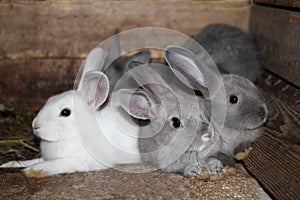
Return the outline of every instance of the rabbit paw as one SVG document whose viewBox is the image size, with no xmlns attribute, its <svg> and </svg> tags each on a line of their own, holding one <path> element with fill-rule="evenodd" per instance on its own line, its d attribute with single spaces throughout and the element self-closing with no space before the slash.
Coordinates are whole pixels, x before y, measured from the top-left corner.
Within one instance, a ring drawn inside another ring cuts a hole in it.
<svg viewBox="0 0 300 200">
<path fill-rule="evenodd" d="M 72 166 L 74 166 L 72 162 L 70 160 L 64 159 L 60 159 L 56 160 L 44 161 L 31 166 L 24 169 L 23 171 L 27 177 L 42 178 L 48 177 L 52 175 L 68 172 L 73 172 Z"/>
<path fill-rule="evenodd" d="M 236 168 L 232 167 L 226 167 L 224 168 L 223 168 L 222 172 L 217 174 L 217 175 L 210 176 L 209 179 L 209 180 L 214 181 L 216 181 L 221 180 L 229 176 L 233 176 L 237 174 L 237 172 Z"/>
<path fill-rule="evenodd" d="M 44 171 L 40 170 L 36 170 L 29 168 L 25 168 L 27 169 L 22 170 L 27 177 L 32 178 L 46 178 L 50 176 L 51 176 L 51 175 Z"/>
<path fill-rule="evenodd" d="M 235 156 L 236 159 L 238 160 L 242 160 L 246 158 L 250 153 L 253 148 L 251 147 L 250 147 L 246 149 L 242 152 L 238 152 Z"/>
<path fill-rule="evenodd" d="M 210 176 L 213 176 L 218 174 L 222 172 L 223 166 L 222 162 L 219 160 L 215 158 L 210 158 L 207 163 L 208 172 Z"/>
<path fill-rule="evenodd" d="M 204 179 L 208 178 L 208 174 L 201 165 L 198 164 L 200 163 L 195 163 L 191 164 L 185 167 L 183 174 L 186 176 L 193 177 L 199 176 L 199 178 Z"/>
<path fill-rule="evenodd" d="M 224 167 L 223 163 L 218 159 L 216 158 L 212 157 L 208 159 L 207 164 L 208 171 L 209 175 L 210 175 L 209 180 L 214 181 L 221 180 L 227 177 L 228 176 L 235 175 L 236 173 L 236 168 L 230 167 Z"/>
</svg>

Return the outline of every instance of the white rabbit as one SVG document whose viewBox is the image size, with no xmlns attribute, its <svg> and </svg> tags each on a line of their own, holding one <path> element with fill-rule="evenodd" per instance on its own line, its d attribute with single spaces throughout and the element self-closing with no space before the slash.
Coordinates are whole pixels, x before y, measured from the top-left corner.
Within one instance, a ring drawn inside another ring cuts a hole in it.
<svg viewBox="0 0 300 200">
<path fill-rule="evenodd" d="M 27 161 L 14 161 L 1 165 L 1 167 L 25 167 L 24 172 L 29 177 L 46 177 L 54 174 L 105 169 L 121 163 L 133 163 L 140 162 L 140 157 L 137 145 L 137 138 L 138 126 L 133 123 L 128 115 L 124 115 L 117 102 L 105 106 L 99 111 L 96 110 L 106 101 L 109 91 L 109 81 L 105 74 L 98 71 L 103 63 L 103 52 L 101 48 L 95 48 L 88 56 L 84 67 L 83 74 L 78 86 L 78 90 L 71 90 L 50 98 L 33 121 L 32 125 L 34 130 L 34 134 L 41 138 L 41 158 Z M 120 123 L 123 126 L 119 127 Z"/>
</svg>

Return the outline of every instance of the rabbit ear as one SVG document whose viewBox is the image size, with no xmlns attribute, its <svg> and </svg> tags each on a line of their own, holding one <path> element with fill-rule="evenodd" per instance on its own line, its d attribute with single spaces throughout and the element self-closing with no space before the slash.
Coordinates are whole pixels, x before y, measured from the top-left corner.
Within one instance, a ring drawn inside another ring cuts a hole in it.
<svg viewBox="0 0 300 200">
<path fill-rule="evenodd" d="M 129 72 L 139 85 L 144 87 L 147 89 L 159 99 L 162 100 L 176 101 L 176 96 L 172 89 L 171 88 L 156 71 L 151 68 L 151 66 L 139 66 L 141 67 L 132 68 Z"/>
<path fill-rule="evenodd" d="M 153 102 L 151 98 L 147 95 L 145 91 L 141 90 L 122 89 L 118 91 L 118 96 L 120 100 L 121 104 L 121 105 L 126 112 L 135 118 L 145 120 L 151 119 L 152 117 L 151 111 L 153 104 Z"/>
<path fill-rule="evenodd" d="M 104 53 L 102 48 L 98 47 L 96 47 L 89 53 L 85 61 L 84 65 L 83 70 L 80 81 L 77 88 L 78 91 L 81 90 L 81 89 L 85 75 L 87 72 L 96 70 L 101 71 L 102 68 L 104 63 Z"/>
<path fill-rule="evenodd" d="M 108 54 L 105 60 L 105 65 L 104 65 L 106 68 L 115 60 L 120 57 L 121 53 L 120 41 L 118 29 L 117 31 L 116 29 L 114 37 L 113 35 L 112 38 L 111 48 L 110 46 Z M 105 70 L 104 68 L 103 72 Z"/>
<path fill-rule="evenodd" d="M 198 66 L 199 64 L 196 60 L 196 55 L 190 51 L 182 47 L 170 45 L 165 50 L 165 58 L 168 64 L 176 76 L 184 83 L 191 88 L 195 90 L 201 91 L 204 96 L 207 97 L 209 96 L 207 85 L 203 74 L 200 70 Z"/>
<path fill-rule="evenodd" d="M 80 91 L 81 95 L 88 105 L 95 109 L 95 110 L 99 108 L 106 100 L 108 96 L 109 90 L 109 81 L 107 77 L 104 73 L 97 71 L 90 71 L 85 74 L 83 81 L 82 87 Z"/>
<path fill-rule="evenodd" d="M 124 73 L 135 67 L 143 64 L 150 63 L 151 58 L 151 54 L 150 51 L 143 51 L 138 53 L 137 53 L 131 57 L 129 59 L 126 64 L 124 71 Z"/>
</svg>

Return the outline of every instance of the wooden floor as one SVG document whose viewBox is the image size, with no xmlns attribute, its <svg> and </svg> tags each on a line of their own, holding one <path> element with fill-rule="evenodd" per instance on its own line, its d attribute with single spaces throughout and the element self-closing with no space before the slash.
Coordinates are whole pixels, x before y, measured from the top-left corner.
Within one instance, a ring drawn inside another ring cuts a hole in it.
<svg viewBox="0 0 300 200">
<path fill-rule="evenodd" d="M 244 164 L 247 169 L 260 183 L 265 190 L 275 199 L 300 199 L 300 89 L 276 77 L 270 73 L 266 72 L 257 84 L 263 89 L 269 110 L 269 118 L 267 123 L 265 132 L 262 137 L 255 142 L 253 150 L 249 156 L 244 162 Z"/>
</svg>

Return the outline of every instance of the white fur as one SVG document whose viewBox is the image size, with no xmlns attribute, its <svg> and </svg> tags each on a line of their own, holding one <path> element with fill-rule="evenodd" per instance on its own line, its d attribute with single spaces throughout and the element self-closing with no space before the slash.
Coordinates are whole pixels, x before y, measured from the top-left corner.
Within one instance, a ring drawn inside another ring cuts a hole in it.
<svg viewBox="0 0 300 200">
<path fill-rule="evenodd" d="M 118 101 L 109 101 L 101 110 L 97 110 L 106 100 L 108 96 L 109 86 L 109 82 L 107 76 L 101 72 L 95 69 L 101 69 L 103 62 L 103 53 L 102 49 L 97 47 L 88 55 L 78 89 L 65 92 L 50 98 L 33 121 L 32 125 L 34 130 L 34 134 L 41 138 L 41 158 L 25 161 L 14 161 L 3 164 L 0 167 L 27 167 L 23 170 L 27 176 L 34 177 L 42 177 L 62 173 L 68 173 L 78 171 L 100 170 L 112 167 L 116 164 L 141 162 L 140 156 L 137 144 L 137 135 L 139 127 L 132 122 L 129 116 L 124 114 Z M 68 108 L 72 113 L 68 116 L 62 116 L 61 111 Z"/>
<path fill-rule="evenodd" d="M 43 171 L 45 174 L 50 175 L 61 173 L 68 173 L 78 171 L 85 171 L 106 169 L 116 164 L 125 163 L 133 163 L 140 162 L 139 150 L 138 150 L 136 137 L 138 132 L 138 126 L 132 123 L 128 115 L 119 114 L 119 112 L 123 112 L 118 105 L 107 105 L 100 111 L 94 111 L 86 104 L 77 91 L 69 91 L 50 98 L 33 121 L 33 127 L 40 127 L 33 132 L 41 138 L 41 150 L 42 156 L 39 160 L 23 161 L 19 162 L 13 161 L 0 166 L 3 167 L 27 167 L 24 171 L 36 170 Z M 92 152 L 88 145 L 90 142 L 82 140 L 82 136 L 87 134 L 99 136 L 99 138 L 93 138 L 98 145 L 97 148 L 98 152 Z M 66 107 L 70 108 L 72 113 L 69 117 L 59 117 L 60 111 Z M 97 155 L 102 153 L 106 156 L 103 161 Z M 86 127 L 87 133 L 80 132 Z M 130 132 L 133 136 L 128 136 L 126 132 Z M 94 131 L 101 131 L 97 133 Z M 84 119 L 84 121 L 79 120 Z"/>
</svg>

